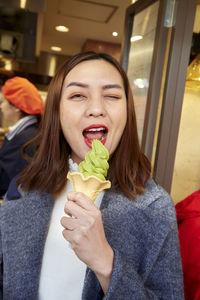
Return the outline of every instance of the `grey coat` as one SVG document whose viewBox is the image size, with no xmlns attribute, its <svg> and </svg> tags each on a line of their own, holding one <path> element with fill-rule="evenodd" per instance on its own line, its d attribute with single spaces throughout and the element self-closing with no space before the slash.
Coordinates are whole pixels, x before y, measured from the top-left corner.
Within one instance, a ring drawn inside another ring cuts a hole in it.
<svg viewBox="0 0 200 300">
<path fill-rule="evenodd" d="M 92 270 L 87 269 L 82 297 L 83 300 L 95 300 L 99 299 L 110 300 L 132 300 L 155 299 L 178 300 L 184 299 L 183 292 L 182 272 L 176 221 L 174 206 L 168 194 L 151 179 L 147 182 L 146 194 L 137 196 L 137 201 L 131 201 L 122 194 L 116 194 L 113 190 L 107 191 L 102 201 L 101 208 L 106 236 L 115 253 L 113 271 L 108 291 L 104 297 L 98 281 Z M 3 280 L 0 281 L 1 299 L 6 300 L 36 300 L 38 291 L 40 271 L 44 246 L 53 205 L 53 200 L 47 192 L 41 198 L 38 192 L 32 192 L 17 200 L 5 200 L 1 207 L 0 218 L 1 237 L 0 242 L 0 261 L 3 266 Z"/>
</svg>

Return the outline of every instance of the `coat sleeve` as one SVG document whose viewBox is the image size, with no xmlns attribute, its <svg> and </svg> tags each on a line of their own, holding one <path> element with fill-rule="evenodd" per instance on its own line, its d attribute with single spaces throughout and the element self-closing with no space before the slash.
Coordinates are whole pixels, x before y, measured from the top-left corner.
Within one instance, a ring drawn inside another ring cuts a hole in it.
<svg viewBox="0 0 200 300">
<path fill-rule="evenodd" d="M 21 147 L 22 147 L 24 143 L 20 136 L 16 136 L 10 141 L 5 141 L 2 148 L 0 152 L 0 197 L 2 197 L 6 192 L 8 188 L 10 182 L 12 178 L 23 170 L 27 163 L 26 162 L 22 156 L 21 151 Z"/>
<path fill-rule="evenodd" d="M 113 271 L 108 291 L 103 300 L 120 300 L 124 299 L 135 300 L 150 299 L 148 300 L 161 299 L 180 300 L 184 299 L 183 290 L 182 268 L 181 265 L 180 256 L 177 238 L 177 227 L 175 222 L 174 222 L 164 241 L 151 270 L 150 271 L 147 278 L 143 279 L 136 271 L 132 265 L 119 251 L 115 251 Z M 170 253 L 173 252 L 173 255 Z"/>
<path fill-rule="evenodd" d="M 154 300 L 158 299 L 167 300 L 184 300 L 182 266 L 180 254 L 177 223 L 174 206 L 169 194 L 151 180 L 147 186 L 145 194 L 138 196 L 137 202 L 131 202 L 128 198 L 126 199 L 123 195 L 108 193 L 104 200 L 105 205 L 102 210 L 102 213 L 106 237 L 114 252 L 114 256 L 113 269 L 107 293 L 103 297 L 101 287 L 94 273 L 89 269 L 86 274 L 83 295 L 84 300 L 92 299 L 117 300 Z"/>
<path fill-rule="evenodd" d="M 184 300 L 182 269 L 181 263 L 176 223 L 175 220 L 167 233 L 155 258 L 151 266 L 146 275 L 139 273 L 134 266 L 134 263 L 118 250 L 114 249 L 114 257 L 113 270 L 108 290 L 105 296 L 103 292 L 96 276 L 89 268 L 86 275 L 87 287 L 83 292 L 83 299 L 93 299 L 98 300 L 102 299 L 107 300 L 155 300 L 159 299 L 164 300 Z"/>
<path fill-rule="evenodd" d="M 36 125 L 34 124 L 31 125 L 27 127 L 18 134 L 17 134 L 9 141 L 5 138 L 4 142 L 0 150 L 0 197 L 2 197 L 6 192 L 8 188 L 10 182 L 12 178 L 18 174 L 27 166 L 27 162 L 22 155 L 21 150 L 22 150 L 22 146 L 36 135 L 38 130 Z M 30 156 L 34 156 L 34 147 L 29 147 L 27 150 L 27 154 Z"/>
</svg>

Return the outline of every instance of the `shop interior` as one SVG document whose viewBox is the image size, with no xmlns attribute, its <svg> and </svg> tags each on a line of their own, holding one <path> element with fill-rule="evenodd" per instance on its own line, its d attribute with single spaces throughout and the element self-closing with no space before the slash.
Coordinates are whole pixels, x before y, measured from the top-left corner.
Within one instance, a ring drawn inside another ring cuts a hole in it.
<svg viewBox="0 0 200 300">
<path fill-rule="evenodd" d="M 67 1 L 52 0 L 40 1 L 22 0 L 13 2 L 8 7 L 5 0 L 0 2 L 0 87 L 9 78 L 16 75 L 26 77 L 38 87 L 45 103 L 48 86 L 58 67 L 61 63 L 73 55 L 81 51 L 93 50 L 103 52 L 107 52 L 120 61 L 126 54 L 123 47 L 125 42 L 124 38 L 126 30 L 125 22 L 127 10 L 130 6 L 137 2 L 128 0 L 96 1 L 71 0 Z M 199 116 L 200 106 L 200 1 L 197 1 L 195 13 L 192 37 L 190 45 L 190 55 L 188 59 L 188 64 L 184 95 L 182 105 L 181 119 L 178 130 L 178 136 L 172 181 L 168 191 L 171 195 L 175 204 L 182 200 L 190 194 L 200 188 L 200 147 L 199 136 L 200 120 Z M 152 66 L 153 47 L 155 40 L 159 5 L 159 1 L 154 1 L 151 6 L 138 13 L 135 17 L 131 35 L 129 57 L 129 63 L 126 70 L 132 86 L 136 110 L 139 136 L 142 144 L 142 139 L 148 93 L 150 85 L 150 74 Z M 0 115 L 0 127 L 5 128 L 10 125 Z M 1 136 L 1 143 L 5 137 Z M 152 156 L 152 161 L 156 158 Z"/>
</svg>

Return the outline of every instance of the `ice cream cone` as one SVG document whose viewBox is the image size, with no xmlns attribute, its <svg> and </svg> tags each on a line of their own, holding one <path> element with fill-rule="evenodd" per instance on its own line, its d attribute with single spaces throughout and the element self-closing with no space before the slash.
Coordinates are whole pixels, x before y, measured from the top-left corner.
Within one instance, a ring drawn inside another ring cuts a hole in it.
<svg viewBox="0 0 200 300">
<path fill-rule="evenodd" d="M 75 173 L 68 172 L 67 177 L 73 183 L 74 191 L 79 192 L 81 192 L 85 194 L 94 202 L 96 198 L 101 191 L 105 189 L 109 189 L 111 186 L 111 184 L 109 180 L 103 181 L 98 178 L 94 176 L 90 176 L 86 178 L 84 178 L 82 174 L 79 172 L 73 172 Z"/>
</svg>

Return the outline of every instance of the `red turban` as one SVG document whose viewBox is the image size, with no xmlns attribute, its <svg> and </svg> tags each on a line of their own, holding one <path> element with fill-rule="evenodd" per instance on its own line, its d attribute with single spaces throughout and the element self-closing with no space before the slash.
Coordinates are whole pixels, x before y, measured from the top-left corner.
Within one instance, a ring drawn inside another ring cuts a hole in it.
<svg viewBox="0 0 200 300">
<path fill-rule="evenodd" d="M 7 80 L 3 86 L 2 87 L 2 92 L 5 98 L 11 103 L 22 111 L 28 114 L 32 115 L 41 114 L 42 116 L 44 109 L 44 104 L 42 99 L 37 88 L 28 80 L 26 78 L 18 77 L 14 77 L 12 78 Z"/>
</svg>

